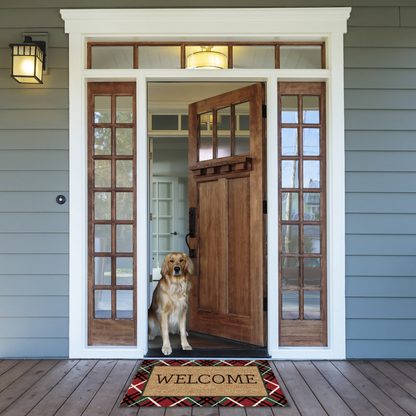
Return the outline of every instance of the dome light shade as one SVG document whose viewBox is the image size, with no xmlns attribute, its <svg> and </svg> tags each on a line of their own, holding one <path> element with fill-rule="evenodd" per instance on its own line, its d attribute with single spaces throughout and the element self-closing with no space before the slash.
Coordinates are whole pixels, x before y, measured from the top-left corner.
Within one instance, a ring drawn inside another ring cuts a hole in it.
<svg viewBox="0 0 416 416">
<path fill-rule="evenodd" d="M 194 52 L 187 56 L 186 68 L 191 69 L 223 69 L 228 68 L 228 59 L 226 55 L 218 51 L 214 51 L 212 46 L 201 46 L 201 51 Z"/>
</svg>

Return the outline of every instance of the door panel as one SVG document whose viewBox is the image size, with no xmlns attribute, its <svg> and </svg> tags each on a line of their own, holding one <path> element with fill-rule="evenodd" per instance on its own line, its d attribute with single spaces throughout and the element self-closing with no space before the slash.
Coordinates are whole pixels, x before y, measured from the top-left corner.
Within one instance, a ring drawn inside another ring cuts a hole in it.
<svg viewBox="0 0 416 416">
<path fill-rule="evenodd" d="M 190 300 L 190 329 L 195 331 L 263 346 L 266 341 L 266 314 L 263 310 L 263 301 L 266 291 L 265 258 L 265 216 L 263 212 L 263 202 L 265 195 L 265 139 L 262 106 L 264 102 L 264 85 L 260 83 L 189 105 L 189 206 L 197 209 L 197 235 L 190 239 L 190 248 L 196 249 L 195 268 L 196 272 L 192 280 L 193 287 Z M 238 138 L 236 136 L 236 126 L 240 126 Z M 235 143 L 246 143 L 242 147 Z M 205 128 L 210 122 L 210 129 Z"/>
</svg>

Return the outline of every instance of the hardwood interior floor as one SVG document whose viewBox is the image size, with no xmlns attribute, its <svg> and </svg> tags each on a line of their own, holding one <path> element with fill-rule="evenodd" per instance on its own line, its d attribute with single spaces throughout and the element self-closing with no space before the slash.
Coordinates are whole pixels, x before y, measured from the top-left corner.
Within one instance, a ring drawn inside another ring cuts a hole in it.
<svg viewBox="0 0 416 416">
<path fill-rule="evenodd" d="M 0 360 L 0 414 L 11 416 L 37 415 L 42 416 L 95 416 L 185 416 L 345 416 L 388 415 L 395 416 L 416 415 L 416 361 L 272 361 L 271 365 L 289 403 L 288 408 L 156 408 L 122 408 L 118 407 L 140 364 L 137 360 L 12 360 Z"/>
</svg>

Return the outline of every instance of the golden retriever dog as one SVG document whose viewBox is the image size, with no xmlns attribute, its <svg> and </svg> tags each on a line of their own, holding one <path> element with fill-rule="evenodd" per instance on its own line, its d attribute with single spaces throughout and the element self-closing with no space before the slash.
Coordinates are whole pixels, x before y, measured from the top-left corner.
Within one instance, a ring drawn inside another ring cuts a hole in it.
<svg viewBox="0 0 416 416">
<path fill-rule="evenodd" d="M 194 268 L 192 260 L 185 253 L 171 253 L 165 257 L 161 271 L 162 276 L 153 294 L 152 302 L 148 312 L 148 328 L 149 340 L 153 340 L 156 336 L 161 335 L 163 340 L 162 351 L 164 355 L 170 355 L 172 351 L 169 337 L 169 333 L 176 334 L 180 334 L 181 343 L 183 350 L 193 350 L 187 341 L 186 322 L 186 317 L 188 306 L 189 292 L 191 288 L 191 283 L 188 277 L 194 273 Z"/>
</svg>

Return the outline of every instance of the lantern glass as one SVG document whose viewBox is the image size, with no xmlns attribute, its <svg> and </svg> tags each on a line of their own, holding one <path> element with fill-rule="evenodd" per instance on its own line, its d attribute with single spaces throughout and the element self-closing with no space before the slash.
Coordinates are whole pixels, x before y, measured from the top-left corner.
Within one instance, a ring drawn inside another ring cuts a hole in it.
<svg viewBox="0 0 416 416">
<path fill-rule="evenodd" d="M 39 46 L 31 44 L 25 45 L 24 43 L 19 45 L 11 45 L 13 53 L 12 56 L 12 76 L 18 83 L 43 83 L 43 62 L 44 54 Z"/>
</svg>

